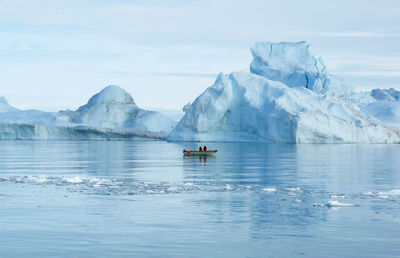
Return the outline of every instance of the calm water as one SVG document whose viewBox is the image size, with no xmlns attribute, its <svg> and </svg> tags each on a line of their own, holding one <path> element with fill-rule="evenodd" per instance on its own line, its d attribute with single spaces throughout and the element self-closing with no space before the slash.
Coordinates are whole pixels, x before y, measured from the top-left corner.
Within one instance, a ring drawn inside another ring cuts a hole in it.
<svg viewBox="0 0 400 258">
<path fill-rule="evenodd" d="M 28 141 L 0 141 L 0 257 L 82 256 L 87 257 L 115 256 L 188 257 L 281 257 L 285 256 L 372 257 L 400 257 L 400 145 L 290 145 L 219 143 L 208 143 L 208 149 L 219 149 L 215 158 L 184 158 L 181 149 L 198 146 L 191 143 L 187 144 L 159 142 L 100 142 Z"/>
</svg>

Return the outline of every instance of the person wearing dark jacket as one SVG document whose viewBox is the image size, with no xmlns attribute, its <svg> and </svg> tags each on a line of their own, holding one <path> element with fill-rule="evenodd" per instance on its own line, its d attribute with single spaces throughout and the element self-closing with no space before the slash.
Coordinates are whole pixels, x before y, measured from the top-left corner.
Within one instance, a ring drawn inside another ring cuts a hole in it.
<svg viewBox="0 0 400 258">
<path fill-rule="evenodd" d="M 207 151 L 207 148 L 204 144 L 203 150 L 206 151 Z"/>
<path fill-rule="evenodd" d="M 199 149 L 200 153 L 202 151 L 202 147 L 200 145 Z"/>
</svg>

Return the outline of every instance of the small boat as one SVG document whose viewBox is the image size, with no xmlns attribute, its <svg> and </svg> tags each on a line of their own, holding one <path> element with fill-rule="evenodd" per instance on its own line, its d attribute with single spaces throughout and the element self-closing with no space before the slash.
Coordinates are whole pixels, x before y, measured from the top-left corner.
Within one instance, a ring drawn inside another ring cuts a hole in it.
<svg viewBox="0 0 400 258">
<path fill-rule="evenodd" d="M 214 155 L 217 151 L 218 150 L 213 150 L 201 151 L 185 150 L 184 149 L 183 154 L 187 156 L 192 155 L 199 155 L 203 156 L 210 155 Z"/>
</svg>

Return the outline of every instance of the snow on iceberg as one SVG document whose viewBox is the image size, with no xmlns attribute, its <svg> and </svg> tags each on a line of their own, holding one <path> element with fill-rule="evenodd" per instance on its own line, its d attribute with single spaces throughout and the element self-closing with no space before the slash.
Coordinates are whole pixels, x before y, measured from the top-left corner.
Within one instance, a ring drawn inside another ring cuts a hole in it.
<svg viewBox="0 0 400 258">
<path fill-rule="evenodd" d="M 185 107 L 186 113 L 167 139 L 171 141 L 252 141 L 275 142 L 308 143 L 337 143 L 360 142 L 379 143 L 400 142 L 400 131 L 382 123 L 362 112 L 357 104 L 350 100 L 354 96 L 354 91 L 339 80 L 332 80 L 321 61 L 311 56 L 305 43 L 257 43 L 252 49 L 254 59 L 251 65 L 251 73 L 245 72 L 235 72 L 228 75 L 220 74 L 213 85 L 197 98 L 193 104 Z"/>
</svg>

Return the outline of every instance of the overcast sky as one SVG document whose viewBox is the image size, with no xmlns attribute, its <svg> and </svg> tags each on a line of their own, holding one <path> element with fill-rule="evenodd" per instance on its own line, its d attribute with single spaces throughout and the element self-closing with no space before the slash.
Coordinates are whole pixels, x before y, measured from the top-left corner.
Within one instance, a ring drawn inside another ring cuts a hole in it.
<svg viewBox="0 0 400 258">
<path fill-rule="evenodd" d="M 130 92 L 138 105 L 147 108 L 181 109 L 184 104 L 192 101 L 213 82 L 218 72 L 248 71 L 251 58 L 249 49 L 256 41 L 308 41 L 314 55 L 322 57 L 330 72 L 341 76 L 359 90 L 392 87 L 400 89 L 400 0 L 365 1 L 337 0 L 333 1 L 313 0 L 268 1 L 264 0 L 229 1 L 183 0 L 164 1 L 150 0 L 142 1 L 136 0 L 86 0 L 44 1 L 0 0 L 0 96 L 5 96 L 13 106 L 24 109 L 35 108 L 51 111 L 68 108 L 72 110 L 86 103 L 89 97 L 109 84 L 118 85 Z"/>
</svg>

